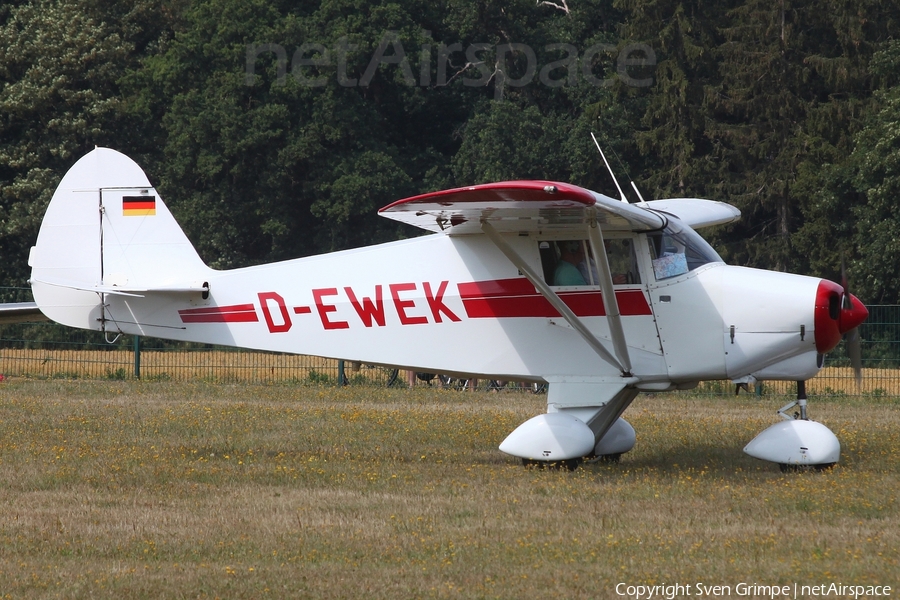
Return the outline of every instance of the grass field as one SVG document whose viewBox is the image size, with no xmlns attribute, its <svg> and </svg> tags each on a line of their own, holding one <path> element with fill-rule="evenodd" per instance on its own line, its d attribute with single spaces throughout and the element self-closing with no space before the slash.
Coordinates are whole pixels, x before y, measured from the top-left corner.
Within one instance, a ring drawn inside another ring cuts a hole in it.
<svg viewBox="0 0 900 600">
<path fill-rule="evenodd" d="M 640 396 L 625 415 L 637 430 L 638 446 L 617 465 L 591 464 L 573 472 L 525 469 L 495 448 L 523 420 L 545 410 L 546 395 L 306 386 L 117 381 L 10 380 L 0 384 L 0 598 L 618 598 L 616 586 L 684 583 L 731 586 L 731 597 L 770 597 L 764 594 L 739 594 L 738 584 L 861 585 L 900 585 L 900 468 L 900 401 L 893 397 L 812 400 L 811 415 L 834 429 L 843 445 L 842 462 L 830 472 L 785 473 L 741 453 L 742 445 L 775 420 L 780 400 L 725 397 Z"/>
</svg>

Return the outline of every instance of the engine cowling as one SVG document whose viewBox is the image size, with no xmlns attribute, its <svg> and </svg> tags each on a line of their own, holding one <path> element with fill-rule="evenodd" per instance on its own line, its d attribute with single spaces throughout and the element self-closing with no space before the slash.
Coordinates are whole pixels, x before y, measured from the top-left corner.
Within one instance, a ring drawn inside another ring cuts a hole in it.
<svg viewBox="0 0 900 600">
<path fill-rule="evenodd" d="M 863 323 L 868 316 L 868 311 L 864 304 L 852 294 L 847 294 L 842 286 L 827 280 L 821 280 L 817 289 L 814 318 L 816 350 L 820 353 L 825 353 L 836 347 L 841 340 L 843 335 Z"/>
</svg>

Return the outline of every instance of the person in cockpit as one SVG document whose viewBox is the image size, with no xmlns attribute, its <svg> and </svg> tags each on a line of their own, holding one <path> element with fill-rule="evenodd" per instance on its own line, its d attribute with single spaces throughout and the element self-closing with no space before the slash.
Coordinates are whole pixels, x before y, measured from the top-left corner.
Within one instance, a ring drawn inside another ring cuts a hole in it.
<svg viewBox="0 0 900 600">
<path fill-rule="evenodd" d="M 586 285 L 585 279 L 577 266 L 584 261 L 584 253 L 583 244 L 579 241 L 571 240 L 559 242 L 560 255 L 558 263 L 554 273 L 554 280 L 553 285 L 560 286 L 571 286 Z"/>
<path fill-rule="evenodd" d="M 629 266 L 632 261 L 629 242 L 620 240 L 616 242 L 606 239 L 604 245 L 609 263 L 612 268 L 612 284 L 619 285 L 631 283 L 631 270 Z M 577 266 L 586 284 L 599 285 L 599 274 L 597 265 L 589 248 L 588 254 Z"/>
</svg>

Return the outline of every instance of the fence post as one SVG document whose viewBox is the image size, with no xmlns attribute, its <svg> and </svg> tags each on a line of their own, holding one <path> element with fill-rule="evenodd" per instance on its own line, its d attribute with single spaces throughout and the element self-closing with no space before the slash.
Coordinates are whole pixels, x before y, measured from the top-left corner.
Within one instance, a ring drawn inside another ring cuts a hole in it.
<svg viewBox="0 0 900 600">
<path fill-rule="evenodd" d="M 133 338 L 134 364 L 134 375 L 135 379 L 140 379 L 140 336 L 135 335 Z"/>
<path fill-rule="evenodd" d="M 347 384 L 347 380 L 345 375 L 344 364 L 344 360 L 338 360 L 338 383 L 343 386 Z"/>
</svg>

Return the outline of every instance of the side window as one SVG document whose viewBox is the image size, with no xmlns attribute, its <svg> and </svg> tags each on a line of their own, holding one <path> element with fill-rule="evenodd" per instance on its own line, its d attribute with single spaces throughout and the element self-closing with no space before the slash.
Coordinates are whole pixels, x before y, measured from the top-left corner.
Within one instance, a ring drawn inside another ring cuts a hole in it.
<svg viewBox="0 0 900 600">
<path fill-rule="evenodd" d="M 550 286 L 599 286 L 599 273 L 588 239 L 579 240 L 561 240 L 539 241 L 539 249 L 544 279 Z M 606 239 L 604 243 L 614 284 L 623 285 L 640 283 L 640 278 L 635 259 L 633 241 L 629 238 L 622 239 Z"/>
<path fill-rule="evenodd" d="M 554 285 L 554 276 L 556 267 L 559 261 L 559 254 L 556 242 L 548 241 L 539 241 L 539 251 L 544 281 L 549 285 Z"/>
<path fill-rule="evenodd" d="M 628 284 L 637 284 L 641 283 L 640 276 L 634 251 L 634 244 L 632 238 L 623 238 L 619 239 L 613 238 L 604 241 L 612 275 L 613 283 L 617 285 Z"/>
<path fill-rule="evenodd" d="M 686 273 L 710 262 L 722 262 L 722 260 L 711 246 L 706 241 L 690 228 L 683 228 L 670 221 L 669 227 L 662 231 L 647 235 L 650 248 L 653 270 L 656 280 L 663 280 Z"/>
</svg>

